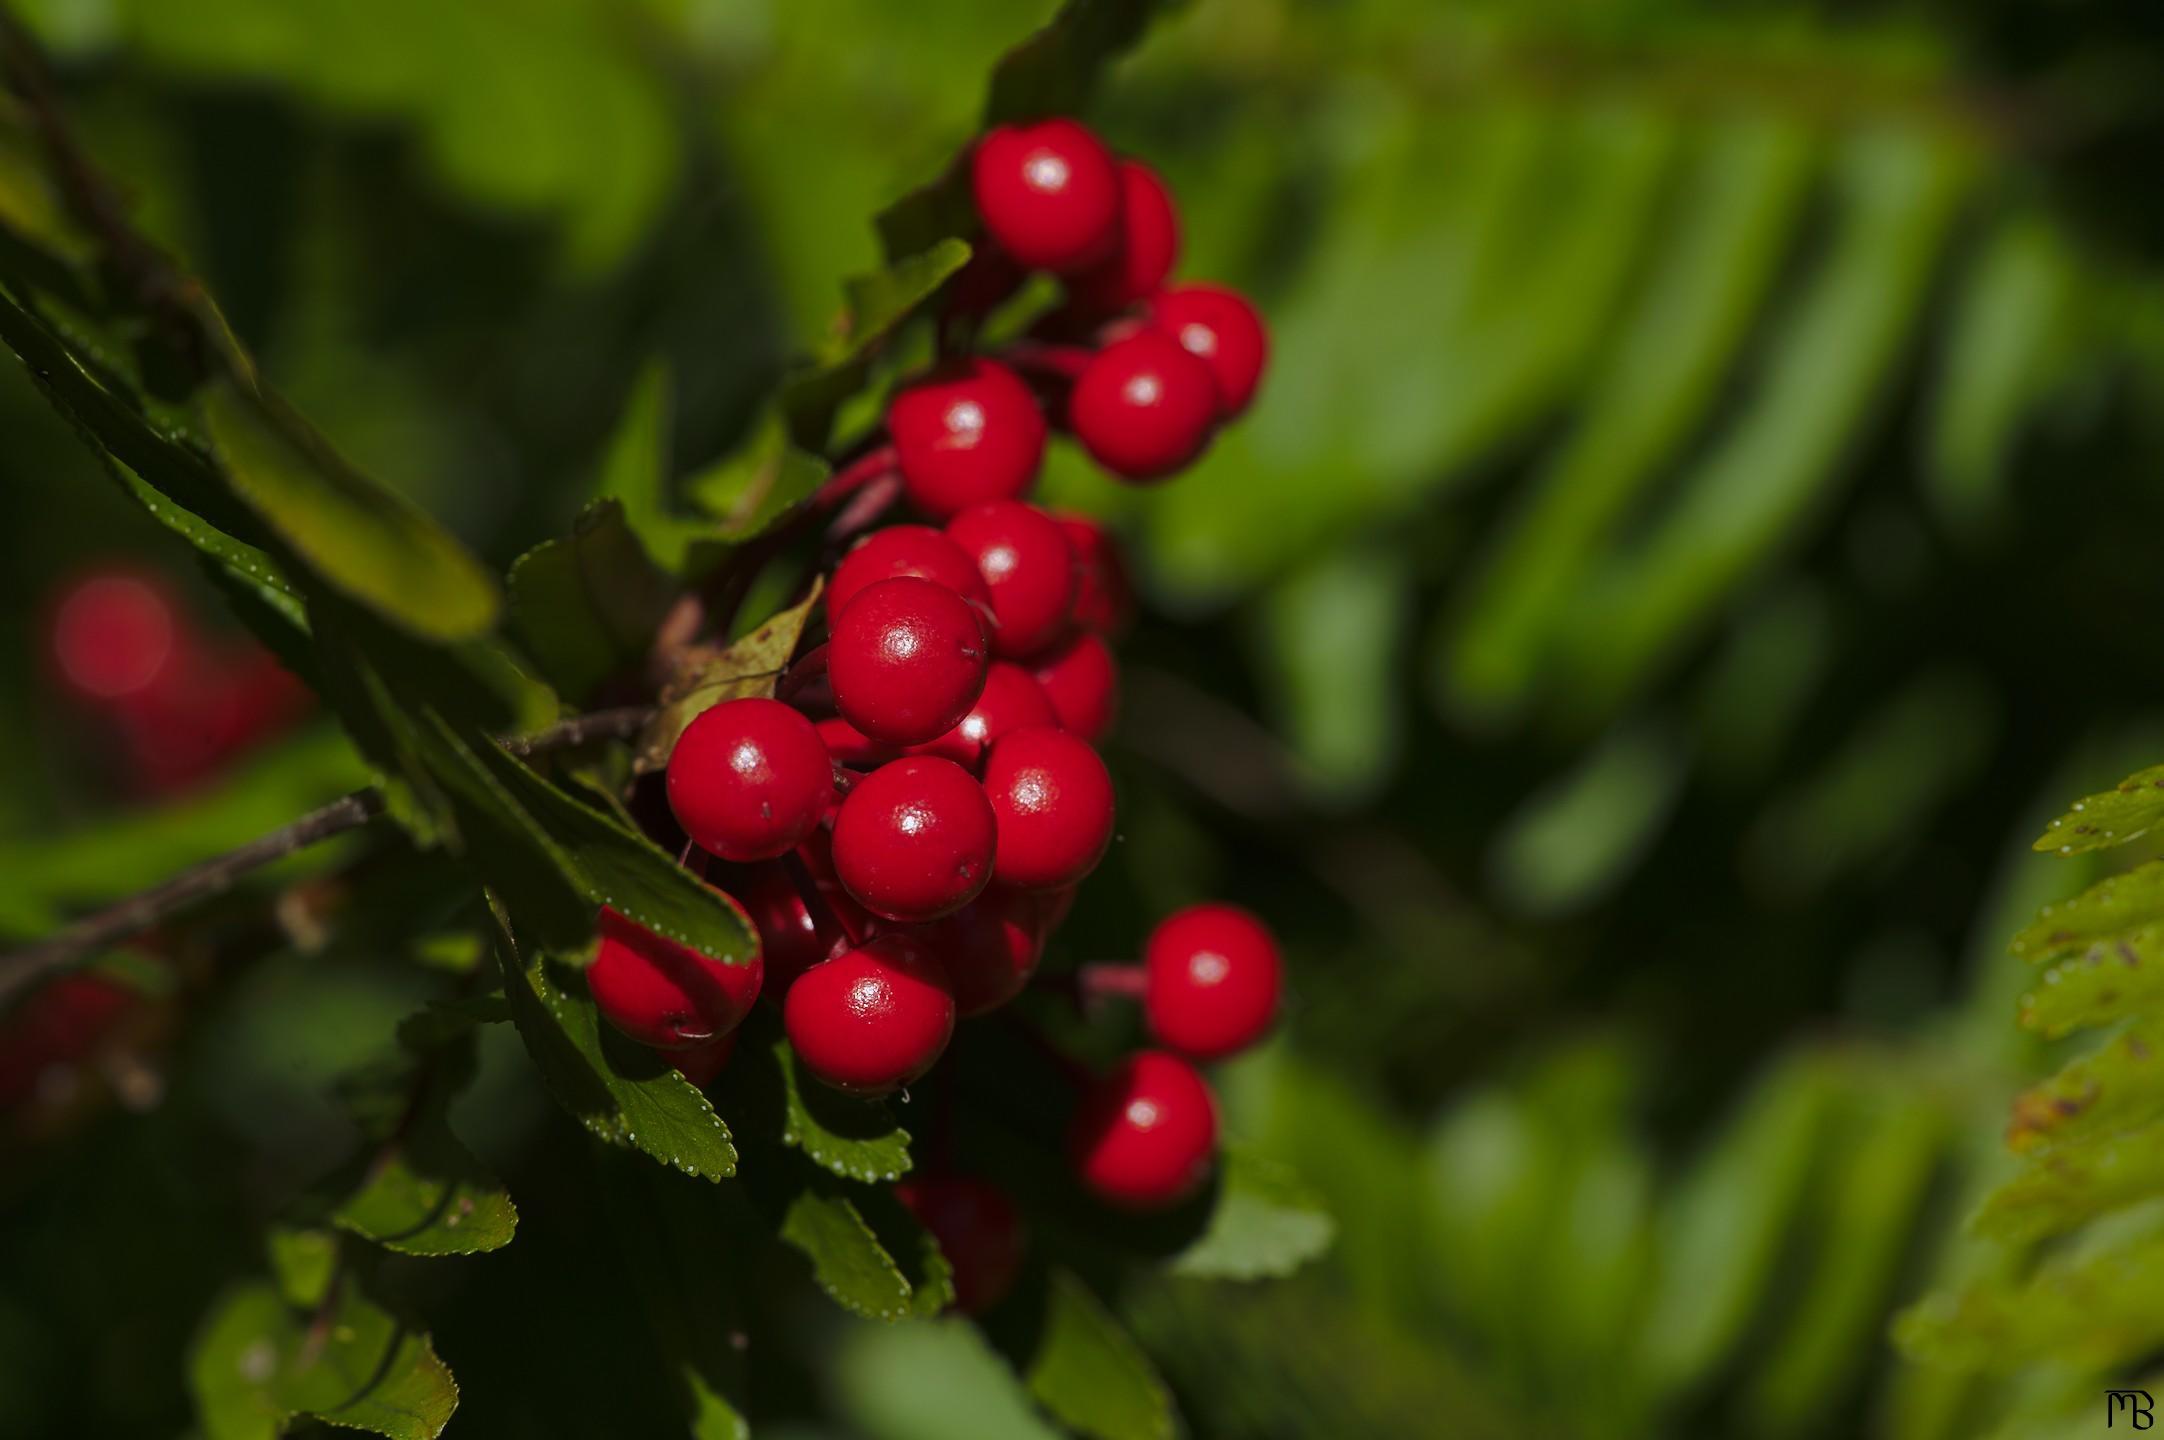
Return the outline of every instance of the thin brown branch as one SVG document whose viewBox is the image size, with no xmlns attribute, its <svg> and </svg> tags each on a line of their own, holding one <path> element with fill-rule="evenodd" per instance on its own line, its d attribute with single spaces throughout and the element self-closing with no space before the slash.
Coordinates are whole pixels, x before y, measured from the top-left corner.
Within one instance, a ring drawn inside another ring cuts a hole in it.
<svg viewBox="0 0 2164 1440">
<path fill-rule="evenodd" d="M 0 955 L 0 1008 L 35 980 L 70 966 L 203 901 L 225 893 L 247 875 L 314 844 L 362 826 L 383 812 L 381 794 L 371 790 L 352 793 L 242 846 L 195 865 L 159 885 L 130 896 L 77 921 L 45 939 Z M 651 706 L 629 706 L 577 715 L 529 735 L 503 740 L 504 749 L 521 758 L 576 747 L 602 739 L 627 739 L 637 734 L 654 713 Z"/>
</svg>

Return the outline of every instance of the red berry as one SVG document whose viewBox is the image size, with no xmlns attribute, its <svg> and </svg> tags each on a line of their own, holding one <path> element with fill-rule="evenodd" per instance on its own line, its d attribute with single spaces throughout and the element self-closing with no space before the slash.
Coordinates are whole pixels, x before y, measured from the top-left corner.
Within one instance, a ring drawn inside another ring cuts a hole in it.
<svg viewBox="0 0 2164 1440">
<path fill-rule="evenodd" d="M 777 857 L 798 845 L 825 816 L 832 800 L 834 784 L 831 756 L 811 722 L 800 712 L 771 698 L 747 697 L 716 704 L 696 717 L 679 738 L 667 765 L 666 792 L 672 810 L 686 834 L 703 849 L 726 860 L 745 861 Z"/>
<path fill-rule="evenodd" d="M 1224 904 L 1203 904 L 1181 910 L 1163 920 L 1150 935 L 1144 955 L 1147 982 L 1144 1009 L 1150 1031 L 1161 1044 L 1197 1060 L 1217 1059 L 1246 1048 L 1262 1037 L 1276 1016 L 1282 981 L 1282 965 L 1273 936 L 1261 922 L 1244 910 Z"/>
<path fill-rule="evenodd" d="M 992 743 L 1009 732 L 1026 726 L 1058 724 L 1058 718 L 1042 687 L 1029 671 L 1008 661 L 994 661 L 988 669 L 984 690 L 967 716 L 945 735 L 911 752 L 938 755 L 975 771 Z"/>
<path fill-rule="evenodd" d="M 1083 309 L 1099 313 L 1118 311 L 1149 297 L 1161 287 L 1176 264 L 1181 241 L 1175 203 L 1160 176 L 1148 166 L 1131 158 L 1117 161 L 1122 198 L 1118 249 L 1113 256 L 1073 278 L 1068 286 L 1071 299 Z"/>
<path fill-rule="evenodd" d="M 1192 1194 L 1206 1178 L 1216 1142 L 1215 1102 L 1200 1075 L 1185 1060 L 1158 1050 L 1136 1053 L 1089 1089 L 1077 1110 L 1068 1135 L 1070 1158 L 1083 1184 L 1100 1198 L 1123 1209 L 1146 1210 L 1165 1208 Z"/>
<path fill-rule="evenodd" d="M 1062 727 L 1094 744 L 1108 732 L 1117 713 L 1118 691 L 1118 670 L 1108 644 L 1096 633 L 1083 632 L 1063 646 L 1035 659 L 1032 672 Z"/>
<path fill-rule="evenodd" d="M 890 406 L 887 424 L 910 503 L 941 520 L 970 505 L 989 500 L 1015 498 L 1025 492 L 1038 473 L 1046 446 L 1047 422 L 1033 393 L 1011 370 L 989 360 L 973 359 L 946 369 L 900 392 Z"/>
<path fill-rule="evenodd" d="M 600 1014 L 625 1035 L 654 1048 L 674 1050 L 697 1045 L 733 1030 L 756 1000 L 763 978 L 763 959 L 755 954 L 746 964 L 728 965 L 652 932 L 611 907 L 600 913 L 597 954 L 585 977 Z"/>
<path fill-rule="evenodd" d="M 65 593 L 55 613 L 51 632 L 54 657 L 64 681 L 84 697 L 98 701 L 116 701 L 147 693 L 181 666 L 184 638 L 177 606 L 163 587 L 144 578 L 125 574 L 100 574 L 82 580 Z"/>
<path fill-rule="evenodd" d="M 1154 298 L 1149 307 L 1153 325 L 1176 338 L 1183 347 L 1208 365 L 1217 390 L 1219 418 L 1230 418 L 1248 408 L 1268 360 L 1268 333 L 1258 313 L 1243 296 L 1218 286 L 1190 285 L 1167 290 Z"/>
<path fill-rule="evenodd" d="M 955 1024 L 955 1006 L 936 961 L 912 936 L 892 932 L 809 969 L 792 984 L 784 1004 L 784 1027 L 799 1059 L 814 1076 L 840 1090 L 867 1095 L 884 1094 L 923 1075 L 944 1051 Z"/>
<path fill-rule="evenodd" d="M 696 1087 L 703 1089 L 712 1083 L 725 1067 L 732 1055 L 737 1041 L 737 1033 L 733 1031 L 712 1041 L 685 1049 L 667 1052 L 667 1057 L 678 1071 Z"/>
<path fill-rule="evenodd" d="M 844 799 L 834 821 L 833 858 L 837 875 L 849 894 L 875 914 L 904 923 L 931 920 L 960 908 L 982 891 L 992 876 L 997 832 L 992 809 L 980 784 L 954 762 L 931 756 L 907 756 L 862 778 Z"/>
<path fill-rule="evenodd" d="M 861 769 L 871 768 L 892 759 L 898 753 L 894 748 L 872 740 L 840 716 L 829 716 L 816 721 L 814 727 L 834 761 L 847 767 Z"/>
<path fill-rule="evenodd" d="M 1121 635 L 1131 624 L 1135 605 L 1133 589 L 1121 551 L 1115 538 L 1094 518 L 1073 514 L 1055 516 L 1069 539 L 1077 560 L 1077 592 L 1072 616 L 1077 626 L 1109 636 Z"/>
<path fill-rule="evenodd" d="M 1107 344 L 1089 360 L 1074 384 L 1069 403 L 1071 424 L 1078 441 L 1098 463 L 1122 478 L 1141 482 L 1163 478 L 1187 465 L 1205 448 L 1219 410 L 1217 383 L 1207 365 L 1162 331 L 1143 329 Z"/>
<path fill-rule="evenodd" d="M 972 161 L 973 192 L 987 234 L 999 247 L 1025 267 L 1065 272 L 1084 268 L 1104 258 L 1118 241 L 1122 190 L 1111 154 L 1092 132 L 1071 119 L 1056 118 L 1034 124 L 996 127 L 979 140 Z"/>
<path fill-rule="evenodd" d="M 1047 897 L 993 888 L 964 908 L 921 931 L 923 942 L 941 958 L 961 1018 L 983 1015 L 1009 1002 L 1027 986 L 1041 958 L 1047 927 Z"/>
<path fill-rule="evenodd" d="M 952 589 L 920 578 L 900 577 L 873 582 L 858 593 L 831 624 L 827 674 L 841 715 L 870 739 L 900 746 L 933 740 L 954 726 L 975 702 L 983 688 L 989 648 L 980 614 Z"/>
<path fill-rule="evenodd" d="M 838 615 L 862 589 L 879 580 L 908 575 L 940 584 L 969 600 L 989 606 L 991 597 L 973 562 L 938 528 L 920 525 L 894 525 L 873 532 L 845 556 L 834 570 L 825 594 L 829 616 Z"/>
<path fill-rule="evenodd" d="M 1115 815 L 1113 787 L 1105 765 L 1088 743 L 1068 732 L 1043 726 L 1017 730 L 996 742 L 986 759 L 984 789 L 998 824 L 995 876 L 1001 885 L 1024 891 L 1054 890 L 1076 884 L 1094 868 L 1111 842 Z"/>
<path fill-rule="evenodd" d="M 787 865 L 768 861 L 716 879 L 716 883 L 737 901 L 758 933 L 769 993 L 780 994 L 796 975 L 827 957 L 832 939 L 820 937 L 810 907 L 800 893 Z"/>
<path fill-rule="evenodd" d="M 1026 656 L 1058 640 L 1069 626 L 1077 581 L 1075 553 L 1062 526 L 1043 510 L 1020 501 L 995 501 L 966 509 L 948 522 L 946 534 L 974 563 L 991 595 L 993 649 L 1011 659 Z"/>
<path fill-rule="evenodd" d="M 1018 1276 L 1026 1253 L 1026 1234 L 1019 1215 L 1003 1190 L 979 1178 L 955 1174 L 911 1176 L 895 1185 L 895 1196 L 933 1236 L 953 1271 L 956 1309 L 966 1314 L 981 1314 L 1006 1297 Z"/>
</svg>

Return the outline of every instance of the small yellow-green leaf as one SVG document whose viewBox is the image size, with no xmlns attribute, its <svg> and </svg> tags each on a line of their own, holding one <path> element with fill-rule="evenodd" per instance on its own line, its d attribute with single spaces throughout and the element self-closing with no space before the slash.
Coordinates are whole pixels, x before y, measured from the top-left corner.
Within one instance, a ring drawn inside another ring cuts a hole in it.
<svg viewBox="0 0 2164 1440">
<path fill-rule="evenodd" d="M 2164 861 L 2153 861 L 2121 874 L 2111 876 L 2071 899 L 2044 906 L 2036 921 L 2016 934 L 2010 945 L 2011 953 L 2032 963 L 2044 963 L 2078 951 L 2092 943 L 2164 918 Z"/>
<path fill-rule="evenodd" d="M 725 648 L 700 647 L 683 652 L 676 671 L 662 687 L 659 709 L 638 740 L 636 767 L 641 774 L 664 768 L 681 732 L 703 711 L 725 700 L 772 695 L 798 644 L 823 591 L 823 581 L 816 580 L 805 600 L 776 614 L 747 635 Z"/>
<path fill-rule="evenodd" d="M 2056 1038 L 2077 1029 L 2102 1025 L 2164 1005 L 2164 921 L 2137 927 L 2090 943 L 2085 949 L 2043 971 L 2034 988 L 2020 997 L 2020 1025 L 2048 1038 Z"/>
<path fill-rule="evenodd" d="M 2164 817 L 2164 764 L 2146 769 L 2119 783 L 2115 788 L 2076 800 L 2067 813 L 2051 822 L 2032 846 L 2038 852 L 2074 855 L 2138 840 Z"/>
</svg>

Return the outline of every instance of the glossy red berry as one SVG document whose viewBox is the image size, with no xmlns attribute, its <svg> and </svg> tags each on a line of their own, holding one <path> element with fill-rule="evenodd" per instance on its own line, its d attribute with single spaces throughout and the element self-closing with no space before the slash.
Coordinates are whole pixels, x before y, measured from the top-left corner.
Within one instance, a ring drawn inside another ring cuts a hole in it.
<svg viewBox="0 0 2164 1440">
<path fill-rule="evenodd" d="M 601 910 L 596 958 L 586 971 L 587 984 L 600 1013 L 618 1030 L 640 1043 L 673 1051 L 709 1041 L 736 1028 L 756 1000 L 763 978 L 763 958 L 755 954 L 746 964 L 729 965 L 652 932 L 611 907 Z"/>
<path fill-rule="evenodd" d="M 1172 336 L 1210 369 L 1217 390 L 1219 418 L 1231 418 L 1248 408 L 1268 361 L 1268 333 L 1257 311 L 1245 298 L 1230 290 L 1210 285 L 1188 285 L 1165 291 L 1150 301 L 1151 323 Z"/>
<path fill-rule="evenodd" d="M 1033 976 L 1043 952 L 1049 907 L 1044 897 L 994 887 L 957 912 L 926 927 L 921 933 L 925 944 L 941 959 L 961 1018 L 970 1018 L 998 1009 L 1020 994 Z"/>
<path fill-rule="evenodd" d="M 1123 1209 L 1150 1210 L 1170 1206 L 1192 1194 L 1207 1177 L 1215 1149 L 1217 1126 L 1214 1101 L 1204 1080 L 1186 1061 L 1163 1051 L 1142 1051 L 1093 1084 L 1078 1106 L 1068 1137 L 1070 1159 L 1083 1185 L 1100 1198 Z"/>
<path fill-rule="evenodd" d="M 895 761 L 861 779 L 848 793 L 834 819 L 832 855 L 837 876 L 850 895 L 876 915 L 902 922 L 927 921 L 961 908 L 983 890 L 993 874 L 997 829 L 984 789 L 967 771 L 947 759 L 911 755 Z"/>
<path fill-rule="evenodd" d="M 716 883 L 735 899 L 748 916 L 759 938 L 767 992 L 779 996 L 798 973 L 826 958 L 834 937 L 820 936 L 810 907 L 801 895 L 787 865 L 780 862 L 766 862 L 714 877 Z"/>
<path fill-rule="evenodd" d="M 1011 370 L 989 360 L 973 359 L 945 369 L 897 394 L 886 420 L 907 496 L 915 507 L 941 520 L 975 503 L 1020 497 L 1036 477 L 1045 451 L 1047 423 L 1034 394 Z"/>
<path fill-rule="evenodd" d="M 1090 359 L 1075 382 L 1069 401 L 1070 421 L 1076 437 L 1093 459 L 1119 477 L 1139 482 L 1160 479 L 1190 464 L 1206 447 L 1219 409 L 1218 386 L 1209 367 L 1162 330 L 1142 329 L 1107 344 Z"/>
<path fill-rule="evenodd" d="M 688 1048 L 665 1053 L 672 1064 L 693 1086 L 703 1089 L 712 1083 L 726 1066 L 736 1046 L 737 1033 L 733 1031 L 714 1040 Z"/>
<path fill-rule="evenodd" d="M 1068 289 L 1071 300 L 1084 310 L 1100 313 L 1119 311 L 1149 297 L 1163 285 L 1175 266 L 1180 246 L 1179 222 L 1173 198 L 1159 175 L 1148 166 L 1131 158 L 1117 161 L 1122 198 L 1118 245 L 1113 256 L 1071 279 Z"/>
<path fill-rule="evenodd" d="M 980 613 L 952 589 L 920 578 L 900 577 L 874 582 L 859 592 L 831 623 L 827 675 L 841 716 L 872 740 L 900 746 L 933 740 L 954 726 L 976 701 L 983 687 L 989 647 Z"/>
<path fill-rule="evenodd" d="M 1020 1216 L 1004 1191 L 980 1178 L 955 1174 L 909 1176 L 895 1186 L 894 1195 L 934 1237 L 953 1272 L 956 1309 L 965 1314 L 980 1314 L 994 1306 L 1010 1292 L 1021 1271 L 1028 1240 Z"/>
<path fill-rule="evenodd" d="M 716 704 L 696 717 L 679 738 L 667 765 L 666 792 L 672 810 L 686 834 L 703 849 L 725 860 L 746 861 L 776 857 L 797 846 L 826 815 L 833 796 L 832 761 L 813 724 L 800 712 L 771 698 L 747 697 Z"/>
<path fill-rule="evenodd" d="M 984 690 L 968 714 L 943 737 L 913 749 L 913 753 L 935 754 L 976 771 L 992 743 L 1006 734 L 1026 726 L 1058 724 L 1058 718 L 1042 687 L 1029 670 L 1007 661 L 994 661 L 988 669 Z"/>
<path fill-rule="evenodd" d="M 911 576 L 940 584 L 969 600 L 989 606 L 991 597 L 973 561 L 938 528 L 921 525 L 893 525 L 873 532 L 839 561 L 824 593 L 829 616 L 838 615 L 863 588 L 882 579 Z"/>
<path fill-rule="evenodd" d="M 946 535 L 971 559 L 989 591 L 994 622 L 990 633 L 994 650 L 1010 659 L 1027 656 L 1058 640 L 1069 628 L 1078 575 L 1073 548 L 1062 526 L 1042 509 L 1019 501 L 999 501 L 971 507 L 947 522 Z"/>
<path fill-rule="evenodd" d="M 62 597 L 53 618 L 51 635 L 54 657 L 63 681 L 85 698 L 103 702 L 122 701 L 149 691 L 180 668 L 183 644 L 182 623 L 172 597 L 160 586 L 136 575 L 98 574 L 76 583 Z"/>
<path fill-rule="evenodd" d="M 985 764 L 984 789 L 997 822 L 997 854 L 994 875 L 1001 885 L 1022 891 L 1048 891 L 1074 885 L 1094 869 L 1110 844 L 1116 814 L 1110 774 L 1093 748 L 1079 737 L 1052 727 L 1034 727 L 1012 732 L 993 745 Z"/>
<path fill-rule="evenodd" d="M 868 769 L 892 759 L 899 753 L 895 747 L 874 741 L 840 716 L 828 716 L 814 722 L 814 727 L 835 762 L 849 768 Z"/>
<path fill-rule="evenodd" d="M 1108 636 L 1118 636 L 1130 626 L 1135 608 L 1134 592 L 1123 555 L 1115 538 L 1095 519 L 1083 515 L 1069 514 L 1056 516 L 1075 553 L 1077 564 L 1077 592 L 1072 614 L 1076 626 Z"/>
<path fill-rule="evenodd" d="M 1109 731 L 1118 710 L 1118 671 L 1109 646 L 1098 633 L 1084 632 L 1032 662 L 1032 672 L 1061 726 L 1093 744 Z"/>
<path fill-rule="evenodd" d="M 886 934 L 809 969 L 792 984 L 784 1004 L 784 1028 L 798 1058 L 815 1077 L 836 1088 L 862 1095 L 884 1094 L 923 1075 L 945 1050 L 955 1023 L 955 1006 L 937 962 L 913 937 L 899 932 Z"/>
<path fill-rule="evenodd" d="M 1267 1032 L 1276 1015 L 1282 984 L 1282 965 L 1274 938 L 1264 925 L 1247 911 L 1224 904 L 1203 904 L 1181 910 L 1161 921 L 1145 946 L 1145 1019 L 1154 1037 L 1165 1046 L 1199 1061 L 1221 1058 L 1251 1046 Z"/>
<path fill-rule="evenodd" d="M 999 126 L 980 139 L 972 158 L 973 194 L 987 234 L 1002 250 L 1026 267 L 1067 272 L 1087 267 L 1107 256 L 1118 241 L 1122 190 L 1112 155 L 1094 134 L 1072 119 L 1054 118 L 1034 124 Z"/>
</svg>

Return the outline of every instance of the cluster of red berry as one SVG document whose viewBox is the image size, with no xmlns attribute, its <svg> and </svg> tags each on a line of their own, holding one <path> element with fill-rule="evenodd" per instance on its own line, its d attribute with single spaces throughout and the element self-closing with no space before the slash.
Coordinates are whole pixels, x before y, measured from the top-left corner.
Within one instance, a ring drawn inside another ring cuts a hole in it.
<svg viewBox="0 0 2164 1440">
<path fill-rule="evenodd" d="M 261 645 L 202 634 L 177 595 L 155 575 L 106 568 L 71 582 L 60 591 L 53 606 L 49 630 L 53 669 L 63 689 L 117 734 L 123 776 L 130 788 L 153 797 L 171 794 L 214 776 L 240 755 L 291 724 L 310 705 L 309 691 Z"/>
<path fill-rule="evenodd" d="M 668 762 L 665 793 L 684 835 L 721 865 L 706 873 L 744 907 L 762 937 L 759 963 L 723 967 L 607 911 L 588 983 L 602 1013 L 625 1034 L 663 1050 L 698 1084 L 725 1064 L 737 1026 L 762 990 L 780 995 L 785 1029 L 803 1068 L 852 1095 L 884 1095 L 924 1075 L 945 1050 L 957 1021 L 1002 1007 L 1029 983 L 1051 934 L 1114 837 L 1114 784 L 1096 749 L 1116 710 L 1117 671 L 1108 643 L 1132 606 L 1115 543 L 1092 520 L 1051 514 L 1021 499 L 1038 475 L 1053 415 L 1101 465 L 1127 481 L 1159 480 L 1188 463 L 1253 396 L 1265 359 L 1264 327 L 1243 298 L 1209 286 L 1166 287 L 1177 248 L 1177 218 L 1161 180 L 1069 119 L 992 131 L 973 152 L 974 195 L 989 244 L 950 302 L 959 311 L 1011 290 L 1024 266 L 1064 276 L 1068 298 L 1037 335 L 1087 336 L 1089 346 L 1030 340 L 1005 357 L 951 359 L 896 394 L 886 416 L 886 445 L 857 474 L 878 473 L 923 519 L 873 531 L 837 562 L 826 589 L 827 640 L 793 664 L 776 698 L 733 699 L 704 711 L 684 730 Z M 1208 1174 L 1216 1146 L 1215 1103 L 1191 1061 L 1219 1058 L 1256 1041 L 1273 1022 L 1281 962 L 1269 932 L 1244 911 L 1206 904 L 1170 916 L 1150 936 L 1144 961 L 1102 987 L 1138 995 L 1157 1043 L 1085 1088 L 1069 1136 L 1074 1171 L 1092 1193 L 1123 1209 L 1159 1209 L 1192 1194 Z M 977 1178 L 936 1172 L 900 1189 L 957 1264 L 966 1307 L 996 1299 L 1018 1253 L 1019 1227 L 1007 1197 Z"/>
</svg>

